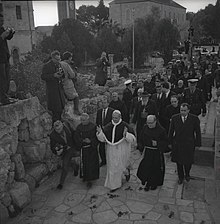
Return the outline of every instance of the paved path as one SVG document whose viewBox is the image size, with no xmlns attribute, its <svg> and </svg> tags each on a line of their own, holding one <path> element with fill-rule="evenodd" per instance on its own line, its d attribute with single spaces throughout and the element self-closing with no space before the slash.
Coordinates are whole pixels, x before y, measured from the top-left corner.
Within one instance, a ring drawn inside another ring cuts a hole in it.
<svg viewBox="0 0 220 224">
<path fill-rule="evenodd" d="M 141 159 L 141 154 L 137 151 L 132 151 L 131 161 L 133 165 L 132 174 L 130 181 L 124 184 L 122 188 L 111 195 L 108 189 L 103 186 L 105 178 L 106 167 L 101 167 L 101 176 L 99 180 L 95 182 L 91 189 L 87 189 L 86 185 L 78 177 L 74 177 L 72 173 L 69 174 L 64 186 L 63 190 L 59 191 L 56 187 L 60 172 L 58 171 L 33 192 L 32 203 L 24 209 L 20 216 L 10 220 L 8 224 L 74 224 L 85 223 L 104 224 L 108 223 L 123 224 L 184 224 L 188 223 L 203 224 L 209 224 L 214 223 L 208 209 L 207 205 L 203 199 L 203 191 L 200 195 L 192 194 L 192 186 L 196 186 L 195 181 L 213 178 L 213 170 L 210 168 L 198 167 L 194 166 L 192 172 L 192 176 L 197 177 L 187 183 L 178 186 L 177 181 L 176 168 L 174 163 L 170 162 L 170 158 L 166 155 L 166 171 L 164 185 L 153 191 L 145 192 L 135 174 Z M 185 197 L 188 199 L 183 199 Z"/>
</svg>

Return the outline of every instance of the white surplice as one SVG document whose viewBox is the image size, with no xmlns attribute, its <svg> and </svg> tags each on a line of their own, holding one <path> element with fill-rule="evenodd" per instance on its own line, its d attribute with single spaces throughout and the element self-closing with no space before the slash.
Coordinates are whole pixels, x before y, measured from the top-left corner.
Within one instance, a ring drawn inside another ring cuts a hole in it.
<svg viewBox="0 0 220 224">
<path fill-rule="evenodd" d="M 102 142 L 106 142 L 106 151 L 107 169 L 107 173 L 105 183 L 105 187 L 112 189 L 120 188 L 122 185 L 122 181 L 123 173 L 126 169 L 128 165 L 131 151 L 131 143 L 136 141 L 136 139 L 134 135 L 130 133 L 127 132 L 126 137 L 122 139 L 115 143 L 108 141 L 102 130 L 99 134 L 97 132 L 97 138 Z"/>
</svg>

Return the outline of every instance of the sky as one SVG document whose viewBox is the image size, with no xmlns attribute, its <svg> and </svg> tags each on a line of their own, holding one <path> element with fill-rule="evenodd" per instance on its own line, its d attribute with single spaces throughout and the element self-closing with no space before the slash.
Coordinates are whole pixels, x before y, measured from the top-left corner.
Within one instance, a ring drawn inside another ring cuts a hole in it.
<svg viewBox="0 0 220 224">
<path fill-rule="evenodd" d="M 58 21 L 57 9 L 57 5 L 56 1 L 33 1 L 34 15 L 35 22 L 35 26 L 42 26 L 53 25 L 57 23 Z M 196 13 L 198 10 L 203 9 L 209 4 L 211 4 L 215 5 L 217 0 L 175 0 L 175 2 L 176 2 L 187 8 L 187 11 L 194 12 Z M 92 5 L 97 6 L 99 1 L 97 0 L 76 0 L 76 8 L 78 8 L 82 5 Z M 104 2 L 108 7 L 108 3 L 112 1 L 108 0 L 104 0 Z"/>
</svg>

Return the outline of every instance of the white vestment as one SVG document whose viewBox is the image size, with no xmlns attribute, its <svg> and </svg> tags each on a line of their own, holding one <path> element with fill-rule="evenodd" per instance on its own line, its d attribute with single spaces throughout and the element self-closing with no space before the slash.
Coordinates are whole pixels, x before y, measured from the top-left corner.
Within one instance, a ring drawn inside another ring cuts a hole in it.
<svg viewBox="0 0 220 224">
<path fill-rule="evenodd" d="M 122 179 L 123 173 L 126 169 L 128 166 L 131 150 L 131 143 L 135 141 L 136 141 L 136 139 L 134 135 L 130 133 L 127 132 L 126 137 L 122 139 L 115 143 L 109 142 L 106 137 L 102 130 L 99 134 L 97 132 L 97 138 L 102 142 L 106 142 L 106 151 L 107 169 L 107 173 L 106 177 L 105 184 L 104 186 L 111 189 L 111 190 L 122 187 Z"/>
</svg>

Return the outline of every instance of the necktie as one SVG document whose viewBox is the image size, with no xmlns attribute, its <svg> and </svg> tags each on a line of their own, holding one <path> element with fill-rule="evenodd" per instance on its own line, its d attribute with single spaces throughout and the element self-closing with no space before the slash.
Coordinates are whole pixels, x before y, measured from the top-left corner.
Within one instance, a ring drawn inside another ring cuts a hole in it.
<svg viewBox="0 0 220 224">
<path fill-rule="evenodd" d="M 105 109 L 103 109 L 102 116 L 102 125 L 104 125 L 105 117 Z"/>
<path fill-rule="evenodd" d="M 184 124 L 187 118 L 185 115 L 183 118 L 183 122 Z"/>
</svg>

